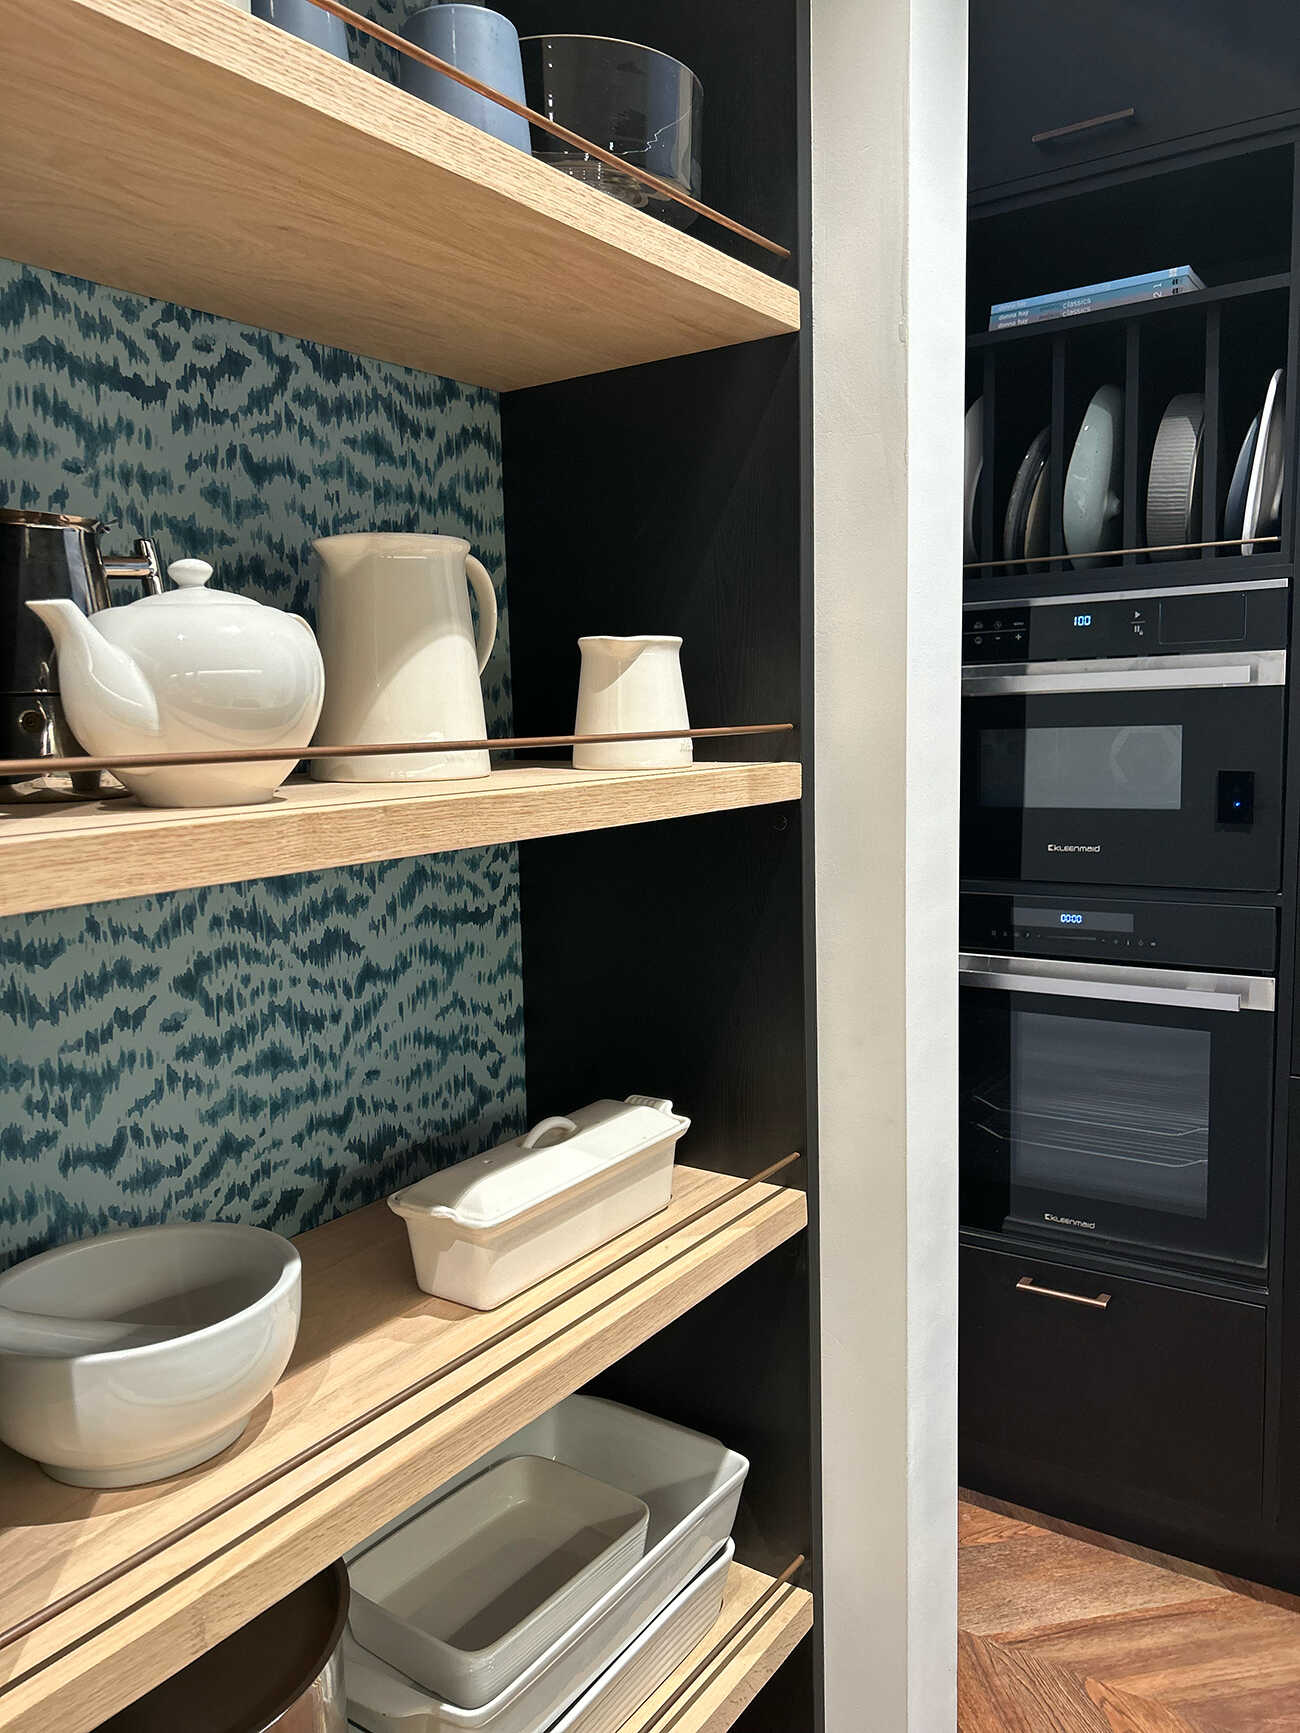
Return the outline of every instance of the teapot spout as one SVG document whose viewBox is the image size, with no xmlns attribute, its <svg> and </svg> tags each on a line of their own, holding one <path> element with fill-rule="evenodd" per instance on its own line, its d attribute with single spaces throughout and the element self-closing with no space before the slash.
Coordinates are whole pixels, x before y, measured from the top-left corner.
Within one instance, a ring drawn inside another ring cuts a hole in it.
<svg viewBox="0 0 1300 1733">
<path fill-rule="evenodd" d="M 61 599 L 29 600 L 26 605 L 46 624 L 56 648 L 60 696 L 73 731 L 87 752 L 107 754 L 132 750 L 142 743 L 155 741 L 162 731 L 155 693 L 137 664 L 125 651 L 110 642 L 73 601 Z"/>
</svg>

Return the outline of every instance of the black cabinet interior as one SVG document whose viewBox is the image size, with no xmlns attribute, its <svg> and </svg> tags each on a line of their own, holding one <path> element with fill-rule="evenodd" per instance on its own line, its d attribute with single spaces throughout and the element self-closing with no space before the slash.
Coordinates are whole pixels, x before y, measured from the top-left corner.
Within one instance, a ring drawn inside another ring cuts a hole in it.
<svg viewBox="0 0 1300 1733">
<path fill-rule="evenodd" d="M 1291 291 L 1292 256 L 1297 233 L 1294 141 L 1187 164 L 1176 158 L 1135 174 L 1008 206 L 973 208 L 967 276 L 967 403 L 981 402 L 984 465 L 977 516 L 976 560 L 968 574 L 968 595 L 996 600 L 1028 593 L 1131 588 L 1136 571 L 1154 585 L 1207 580 L 1206 567 L 1222 568 L 1224 578 L 1248 556 L 1251 577 L 1290 569 L 1289 499 L 1275 540 L 1257 542 L 1249 556 L 1228 541 L 1227 500 L 1238 455 L 1276 369 L 1291 367 L 1297 351 L 1296 303 Z M 1111 553 L 1077 568 L 1068 560 L 1062 510 L 1069 460 L 1091 398 L 1104 385 L 1123 392 L 1121 510 Z M 1191 515 L 1181 552 L 1150 554 L 1147 515 L 1148 478 L 1162 416 L 1173 397 L 1198 393 L 1204 401 L 1199 510 Z M 991 332 L 990 307 L 1000 302 L 1175 265 L 1191 265 L 1207 287 L 1201 291 Z M 1003 524 L 1017 475 L 1036 432 L 1049 429 L 1050 563 L 1026 565 L 1006 542 Z M 1287 448 L 1295 439 L 1296 407 L 1287 400 Z"/>
<path fill-rule="evenodd" d="M 803 338 L 780 339 L 515 393 L 501 399 L 516 732 L 561 732 L 571 727 L 582 634 L 679 633 L 691 720 L 698 725 L 775 720 L 796 725 L 788 738 L 697 744 L 697 758 L 806 757 L 808 377 Z M 525 843 L 520 849 L 528 1097 L 534 1117 L 592 1097 L 648 1090 L 668 1097 L 693 1120 L 680 1159 L 745 1179 L 795 1150 L 806 1157 L 781 1182 L 811 1182 L 807 895 L 808 813 L 799 804 Z M 601 1391 L 723 1438 L 752 1461 L 735 1535 L 739 1561 L 775 1574 L 802 1552 L 812 1559 L 801 1580 L 817 1586 L 809 1247 L 802 1241 L 781 1249 L 626 1358 L 597 1384 Z M 588 30 L 652 43 L 682 58 L 705 84 L 704 199 L 795 251 L 778 273 L 798 281 L 806 216 L 806 43 L 795 0 L 709 6 L 622 0 L 616 17 L 598 0 L 570 0 L 562 9 L 522 0 L 507 7 L 520 29 Z M 739 1723 L 753 1730 L 817 1726 L 814 1640 L 782 1668 Z M 701 226 L 700 237 L 752 260 L 747 244 Z"/>
<path fill-rule="evenodd" d="M 1203 393 L 1202 494 L 1186 542 L 1222 541 L 1237 455 L 1275 369 L 1299 383 L 1300 35 L 1285 0 L 1235 8 L 1222 1 L 1105 0 L 1085 14 L 1023 0 L 971 0 L 971 191 L 967 291 L 967 406 L 982 398 L 983 474 L 977 513 L 978 561 L 966 571 L 966 601 L 1006 606 L 1028 596 L 1137 596 L 1202 584 L 1281 583 L 1290 608 L 1300 431 L 1290 390 L 1283 429 L 1287 477 L 1277 541 L 1244 554 L 1239 546 L 1184 547 L 1170 556 L 1118 551 L 1095 564 L 1071 564 L 1063 541 L 1063 500 L 1068 462 L 1090 394 L 1106 382 L 1124 389 L 1121 551 L 1146 547 L 1146 482 L 1162 413 L 1175 394 Z M 973 1488 L 1295 1591 L 1300 1581 L 1300 1131 L 1300 1017 L 1295 1010 L 1300 852 L 1300 739 L 1289 679 L 1277 745 L 1291 731 L 1283 795 L 1281 887 L 1272 878 L 1234 899 L 1270 910 L 1280 922 L 1276 1082 L 1264 1102 L 1273 1119 L 1269 1267 L 1259 1286 L 1176 1273 L 1138 1257 L 1059 1251 L 964 1221 L 961 1306 L 961 1475 Z M 1207 287 L 1199 293 L 990 332 L 991 304 L 1178 265 L 1191 265 Z M 1038 428 L 1051 429 L 1049 562 L 1011 564 L 1002 526 L 1017 468 Z M 1079 1295 L 1111 1294 L 1105 1311 L 1027 1295 L 1014 1286 L 1022 1274 Z M 1133 107 L 1134 115 L 1033 144 L 1031 136 Z M 1205 882 L 1198 893 L 1205 903 L 1225 900 Z M 1153 888 L 1155 900 L 1185 893 Z"/>
</svg>

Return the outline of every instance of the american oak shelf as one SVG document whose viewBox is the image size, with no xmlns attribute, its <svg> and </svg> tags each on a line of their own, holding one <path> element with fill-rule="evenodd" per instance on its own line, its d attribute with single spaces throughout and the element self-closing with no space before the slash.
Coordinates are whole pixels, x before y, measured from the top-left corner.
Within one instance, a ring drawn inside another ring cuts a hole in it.
<svg viewBox="0 0 1300 1733">
<path fill-rule="evenodd" d="M 696 1649 L 620 1728 L 619 1733 L 721 1733 L 732 1726 L 813 1624 L 813 1598 L 808 1592 L 787 1583 L 759 1610 L 755 1610 L 775 1579 L 741 1565 L 732 1564 L 725 1584 L 724 1601 L 718 1620 Z"/>
<path fill-rule="evenodd" d="M 796 289 L 567 176 L 379 79 L 218 0 L 0 0 L 0 49 L 7 72 L 0 114 L 0 255 L 445 376 L 504 391 L 798 331 L 801 307 Z"/>
<path fill-rule="evenodd" d="M 633 772 L 577 771 L 562 765 L 508 766 L 484 778 L 450 782 L 346 784 L 293 779 L 267 804 L 222 808 L 150 809 L 124 799 L 34 807 L 0 807 L 0 916 L 313 870 L 701 814 L 799 799 L 802 775 L 798 763 L 701 762 L 682 768 Z"/>
<path fill-rule="evenodd" d="M 670 1208 L 491 1313 L 478 1313 L 423 1295 L 415 1285 L 403 1225 L 381 1202 L 301 1236 L 304 1322 L 291 1365 L 240 1441 L 210 1464 L 153 1487 L 99 1494 L 54 1483 L 30 1462 L 0 1449 L 0 1727 L 7 1733 L 83 1733 L 201 1653 L 806 1226 L 803 1192 L 678 1166 Z M 723 1727 L 725 1704 L 738 1709 L 798 1636 L 804 1602 L 786 1597 L 782 1613 L 757 1626 L 708 1689 L 709 1717 L 677 1726 Z"/>
</svg>

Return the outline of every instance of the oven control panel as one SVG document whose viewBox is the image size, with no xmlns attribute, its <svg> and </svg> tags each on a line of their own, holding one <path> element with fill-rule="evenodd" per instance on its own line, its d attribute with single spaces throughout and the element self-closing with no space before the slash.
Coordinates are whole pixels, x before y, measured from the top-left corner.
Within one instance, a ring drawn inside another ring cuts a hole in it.
<svg viewBox="0 0 1300 1733">
<path fill-rule="evenodd" d="M 1260 589 L 1201 589 L 991 605 L 967 605 L 963 610 L 963 663 L 976 665 L 1202 653 L 1230 650 L 1278 649 L 1286 647 L 1287 589 L 1283 586 Z"/>
<path fill-rule="evenodd" d="M 960 907 L 960 945 L 964 951 L 1004 953 L 1130 964 L 1271 974 L 1276 964 L 1276 913 L 1271 909 L 1233 905 L 1078 898 L 1070 900 L 1018 894 L 964 893 Z"/>
</svg>

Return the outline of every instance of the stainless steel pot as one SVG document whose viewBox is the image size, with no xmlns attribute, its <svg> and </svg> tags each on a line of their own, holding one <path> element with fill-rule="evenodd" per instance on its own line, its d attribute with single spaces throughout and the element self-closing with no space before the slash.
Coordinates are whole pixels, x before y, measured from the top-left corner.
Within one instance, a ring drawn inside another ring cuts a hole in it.
<svg viewBox="0 0 1300 1733">
<path fill-rule="evenodd" d="M 349 1591 L 346 1568 L 339 1560 L 100 1727 L 99 1733 L 284 1733 L 347 1733 L 346 1695 L 341 1646 L 348 1615 Z"/>
<path fill-rule="evenodd" d="M 0 759 L 79 755 L 82 750 L 68 727 L 60 701 L 53 646 L 44 624 L 26 607 L 27 601 L 66 597 L 88 614 L 107 608 L 112 600 L 110 584 L 125 579 L 160 594 L 162 587 L 159 557 L 152 541 L 137 538 L 131 557 L 113 558 L 104 555 L 99 542 L 107 527 L 98 520 L 71 515 L 0 509 Z M 55 774 L 22 779 L 0 777 L 0 801 L 98 796 L 121 786 L 93 771 L 71 776 Z"/>
</svg>

